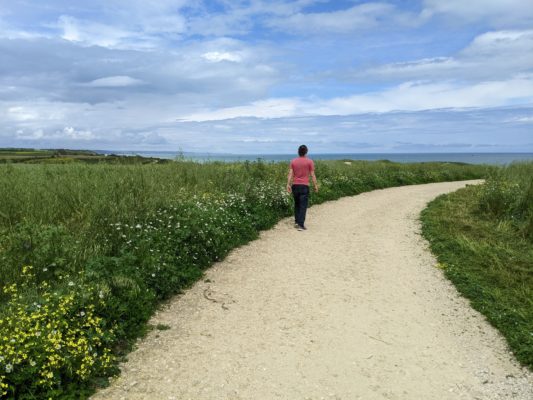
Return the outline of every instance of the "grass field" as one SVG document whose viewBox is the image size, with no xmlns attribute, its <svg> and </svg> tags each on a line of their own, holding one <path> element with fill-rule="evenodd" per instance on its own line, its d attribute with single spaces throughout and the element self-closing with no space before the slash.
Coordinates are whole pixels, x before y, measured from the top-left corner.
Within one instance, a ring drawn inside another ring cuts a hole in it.
<svg viewBox="0 0 533 400">
<path fill-rule="evenodd" d="M 0 326 L 0 388 L 5 397 L 23 399 L 46 398 L 85 398 L 97 382 L 105 382 L 105 377 L 116 372 L 116 360 L 146 328 L 146 322 L 160 301 L 180 291 L 202 276 L 203 270 L 226 255 L 230 250 L 257 237 L 258 231 L 271 227 L 281 218 L 291 214 L 291 201 L 285 190 L 287 163 L 216 163 L 170 162 L 162 165 L 121 165 L 99 164 L 40 165 L 12 164 L 0 165 Z M 379 188 L 409 184 L 481 178 L 493 168 L 445 163 L 401 164 L 386 162 L 356 162 L 328 161 L 315 163 L 321 191 L 312 195 L 312 203 L 318 203 Z"/>
<path fill-rule="evenodd" d="M 472 306 L 483 314 L 506 338 L 510 347 L 519 361 L 533 370 L 533 163 L 518 163 L 505 168 L 494 170 L 485 185 L 465 188 L 454 193 L 442 196 L 433 201 L 422 215 L 423 231 L 447 276 L 464 296 L 470 299 Z"/>
</svg>

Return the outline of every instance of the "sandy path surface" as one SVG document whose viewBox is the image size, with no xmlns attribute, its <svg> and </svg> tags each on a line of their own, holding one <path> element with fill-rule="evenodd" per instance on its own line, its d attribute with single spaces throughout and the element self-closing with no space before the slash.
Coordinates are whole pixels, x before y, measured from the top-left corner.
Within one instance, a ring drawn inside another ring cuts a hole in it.
<svg viewBox="0 0 533 400">
<path fill-rule="evenodd" d="M 168 330 L 154 331 L 141 341 L 122 368 L 122 375 L 108 388 L 97 393 L 93 399 L 436 399 L 533 399 L 533 380 L 531 374 L 517 366 L 500 335 L 463 299 L 442 275 L 419 232 L 419 214 L 427 202 L 440 194 L 458 189 L 469 182 L 454 182 L 402 187 L 375 191 L 313 207 L 308 212 L 308 231 L 297 232 L 289 219 L 282 220 L 274 229 L 262 233 L 260 239 L 233 251 L 223 262 L 217 264 L 190 290 L 174 299 L 153 317 L 152 323 L 171 326 Z"/>
</svg>

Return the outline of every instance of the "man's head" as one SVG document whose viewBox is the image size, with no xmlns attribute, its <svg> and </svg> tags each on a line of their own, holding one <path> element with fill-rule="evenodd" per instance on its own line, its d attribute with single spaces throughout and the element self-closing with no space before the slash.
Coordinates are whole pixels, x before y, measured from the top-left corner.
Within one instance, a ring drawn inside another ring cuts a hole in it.
<svg viewBox="0 0 533 400">
<path fill-rule="evenodd" d="M 298 155 L 301 157 L 305 156 L 307 154 L 308 150 L 307 146 L 305 145 L 300 145 L 298 149 Z"/>
</svg>

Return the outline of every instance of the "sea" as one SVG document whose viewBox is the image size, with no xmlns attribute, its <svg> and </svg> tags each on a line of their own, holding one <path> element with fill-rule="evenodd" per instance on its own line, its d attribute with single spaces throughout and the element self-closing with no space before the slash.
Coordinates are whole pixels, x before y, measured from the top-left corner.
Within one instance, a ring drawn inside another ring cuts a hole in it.
<svg viewBox="0 0 533 400">
<path fill-rule="evenodd" d="M 382 160 L 388 160 L 394 162 L 405 163 L 428 162 L 449 162 L 475 164 L 481 164 L 504 165 L 519 161 L 533 161 L 533 153 L 335 153 L 313 154 L 309 153 L 309 157 L 315 160 L 365 160 L 369 161 Z M 216 161 L 223 162 L 254 161 L 261 160 L 265 162 L 283 162 L 288 161 L 295 157 L 295 154 L 232 154 L 210 153 L 196 153 L 173 151 L 124 151 L 98 150 L 98 152 L 103 154 L 134 155 L 166 159 L 181 159 L 199 162 L 212 162 Z"/>
</svg>

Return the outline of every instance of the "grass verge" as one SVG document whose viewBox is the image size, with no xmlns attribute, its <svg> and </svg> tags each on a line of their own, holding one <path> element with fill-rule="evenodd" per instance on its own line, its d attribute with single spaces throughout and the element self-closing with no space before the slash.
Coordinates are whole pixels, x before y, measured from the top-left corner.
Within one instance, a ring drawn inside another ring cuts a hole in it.
<svg viewBox="0 0 533 400">
<path fill-rule="evenodd" d="M 531 222 L 533 215 L 533 163 L 512 165 L 492 174 L 484 185 L 467 187 L 456 192 L 438 197 L 422 213 L 423 232 L 446 275 L 455 285 L 461 294 L 468 298 L 474 308 L 486 316 L 489 322 L 503 334 L 516 358 L 524 365 L 533 370 L 533 243 L 531 233 Z"/>
</svg>

